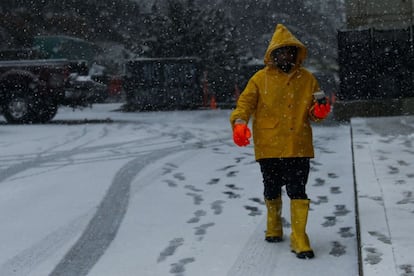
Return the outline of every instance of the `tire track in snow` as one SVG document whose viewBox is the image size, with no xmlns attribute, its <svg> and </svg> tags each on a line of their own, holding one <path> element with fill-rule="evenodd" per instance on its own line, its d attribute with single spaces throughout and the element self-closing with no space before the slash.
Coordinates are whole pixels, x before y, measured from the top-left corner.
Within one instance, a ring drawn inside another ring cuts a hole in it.
<svg viewBox="0 0 414 276">
<path fill-rule="evenodd" d="M 197 148 L 222 140 L 216 139 L 212 141 L 206 142 L 202 145 L 198 143 L 189 144 L 184 146 L 175 146 L 168 148 L 158 150 L 138 157 L 129 162 L 120 169 L 115 176 L 105 196 L 101 202 L 96 213 L 81 236 L 64 257 L 51 272 L 50 276 L 70 276 L 75 275 L 80 276 L 87 275 L 91 269 L 105 252 L 115 237 L 122 221 L 126 213 L 129 201 L 130 191 L 132 182 L 136 176 L 146 165 L 175 152 Z"/>
<path fill-rule="evenodd" d="M 66 159 L 77 154 L 81 154 L 97 152 L 101 152 L 104 150 L 124 149 L 126 145 L 137 150 L 134 152 L 128 152 L 129 155 L 134 154 L 144 154 L 151 150 L 146 150 L 150 146 L 160 146 L 167 145 L 173 143 L 179 143 L 176 141 L 166 141 L 160 140 L 159 142 L 155 136 L 150 138 L 130 141 L 118 143 L 114 143 L 96 146 L 84 147 L 78 147 L 63 151 L 60 151 L 49 154 L 45 152 L 37 154 L 34 158 L 10 166 L 4 169 L 0 170 L 0 183 L 9 178 L 17 174 L 22 172 L 33 168 L 37 168 L 46 163 L 55 162 L 61 159 Z"/>
<path fill-rule="evenodd" d="M 127 163 L 117 172 L 105 196 L 101 202 L 94 216 L 89 223 L 82 235 L 53 270 L 50 275 L 57 275 L 61 276 L 68 275 L 75 275 L 79 276 L 86 275 L 89 271 L 104 253 L 116 235 L 128 207 L 130 190 L 131 183 L 135 177 L 147 164 L 167 155 L 168 154 L 177 150 L 174 148 L 169 150 L 161 150 L 138 157 Z"/>
<path fill-rule="evenodd" d="M 110 131 L 107 126 L 103 126 L 102 133 L 94 137 L 88 137 L 88 134 L 93 131 L 85 127 L 79 130 L 70 131 L 74 133 L 72 138 L 71 134 L 70 136 L 62 142 L 45 149 L 40 152 L 22 155 L 7 155 L 0 158 L 2 162 L 2 169 L 0 169 L 0 183 L 9 178 L 24 171 L 34 168 L 37 168 L 45 164 L 59 160 L 68 158 L 77 154 L 100 152 L 103 150 L 112 150 L 117 149 L 124 150 L 128 146 L 127 150 L 134 149 L 130 154 L 139 154 L 148 152 L 145 149 L 149 146 L 161 146 L 166 145 L 167 147 L 171 146 L 171 142 L 179 143 L 179 141 L 172 141 L 158 138 L 163 136 L 153 128 L 155 127 L 145 124 L 143 125 L 147 132 L 153 132 L 155 135 L 141 139 L 136 139 L 129 141 L 125 141 L 118 143 L 111 143 L 97 146 L 92 144 L 109 135 Z M 75 143 L 80 143 L 67 150 L 58 150 L 59 148 L 70 145 Z M 7 163 L 13 162 L 15 164 L 4 165 L 5 161 Z M 131 123 L 130 126 L 133 127 L 136 125 Z M 83 139 L 88 139 L 85 141 L 80 141 Z M 17 163 L 14 161 L 20 161 Z"/>
<path fill-rule="evenodd" d="M 72 239 L 75 239 L 82 231 L 89 221 L 93 214 L 92 210 L 84 214 L 71 221 L 64 226 L 49 234 L 44 238 L 30 247 L 24 250 L 18 254 L 12 257 L 3 264 L 0 268 L 0 275 L 9 275 L 20 276 L 31 275 L 38 265 L 40 263 L 56 254 L 59 250 L 63 246 Z"/>
</svg>

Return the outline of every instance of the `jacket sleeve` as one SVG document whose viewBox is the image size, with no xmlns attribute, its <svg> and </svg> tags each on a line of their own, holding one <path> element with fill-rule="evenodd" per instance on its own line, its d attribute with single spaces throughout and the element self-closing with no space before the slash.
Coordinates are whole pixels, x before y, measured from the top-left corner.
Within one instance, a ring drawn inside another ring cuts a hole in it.
<svg viewBox="0 0 414 276">
<path fill-rule="evenodd" d="M 236 109 L 231 113 L 230 120 L 231 125 L 233 125 L 236 119 L 241 119 L 249 123 L 249 120 L 256 108 L 258 99 L 259 91 L 258 93 L 259 88 L 256 83 L 253 76 L 249 81 L 246 87 L 238 99 Z"/>
<path fill-rule="evenodd" d="M 313 104 L 309 111 L 309 119 L 314 122 L 319 122 L 324 120 L 325 119 L 321 119 L 314 116 L 313 113 L 314 106 Z"/>
</svg>

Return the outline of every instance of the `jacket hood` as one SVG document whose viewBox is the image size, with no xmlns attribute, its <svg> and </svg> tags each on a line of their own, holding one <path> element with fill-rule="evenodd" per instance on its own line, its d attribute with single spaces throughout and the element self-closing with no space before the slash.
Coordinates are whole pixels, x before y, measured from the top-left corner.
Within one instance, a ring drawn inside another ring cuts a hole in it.
<svg viewBox="0 0 414 276">
<path fill-rule="evenodd" d="M 265 54 L 264 61 L 265 65 L 269 65 L 273 66 L 274 63 L 271 57 L 271 52 L 276 49 L 281 47 L 288 46 L 294 46 L 298 48 L 297 60 L 296 65 L 297 66 L 301 65 L 304 60 L 306 59 L 307 55 L 307 49 L 304 44 L 297 39 L 283 24 L 277 24 L 276 28 L 268 47 Z"/>
</svg>

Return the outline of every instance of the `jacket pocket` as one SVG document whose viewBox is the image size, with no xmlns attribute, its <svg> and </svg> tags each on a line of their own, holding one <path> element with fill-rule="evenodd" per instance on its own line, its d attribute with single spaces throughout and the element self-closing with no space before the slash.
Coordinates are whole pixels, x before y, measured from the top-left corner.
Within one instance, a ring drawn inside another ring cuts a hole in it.
<svg viewBox="0 0 414 276">
<path fill-rule="evenodd" d="M 274 118 L 265 118 L 267 119 L 256 120 L 255 124 L 257 129 L 269 129 L 276 128 L 279 123 L 279 120 Z"/>
<path fill-rule="evenodd" d="M 273 117 L 268 117 L 266 118 L 261 118 L 261 120 L 257 120 L 255 123 L 253 134 L 254 134 L 254 142 L 256 146 L 263 147 L 261 146 L 266 147 L 273 146 L 278 143 L 277 134 L 279 131 L 278 127 L 279 123 L 279 120 Z"/>
</svg>

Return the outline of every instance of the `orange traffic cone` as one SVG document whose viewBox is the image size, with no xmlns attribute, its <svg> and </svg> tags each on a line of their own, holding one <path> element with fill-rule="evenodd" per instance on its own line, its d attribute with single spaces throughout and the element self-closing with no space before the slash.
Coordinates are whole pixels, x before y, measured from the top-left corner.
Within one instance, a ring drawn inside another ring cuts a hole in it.
<svg viewBox="0 0 414 276">
<path fill-rule="evenodd" d="M 217 106 L 216 99 L 215 95 L 212 95 L 210 102 L 210 108 L 213 109 L 217 109 Z"/>
</svg>

